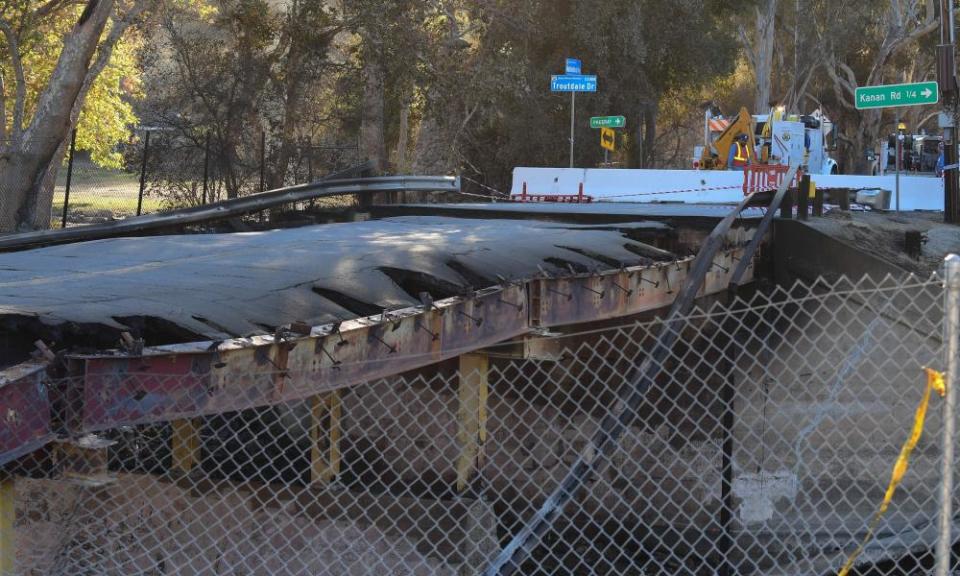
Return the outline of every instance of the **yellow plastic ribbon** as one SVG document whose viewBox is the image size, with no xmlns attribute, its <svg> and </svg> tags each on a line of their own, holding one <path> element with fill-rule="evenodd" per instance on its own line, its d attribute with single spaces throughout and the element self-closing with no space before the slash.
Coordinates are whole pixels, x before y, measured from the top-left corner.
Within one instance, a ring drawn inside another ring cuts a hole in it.
<svg viewBox="0 0 960 576">
<path fill-rule="evenodd" d="M 837 576 L 847 576 L 856 561 L 872 538 L 875 530 L 880 520 L 888 508 L 898 487 L 907 471 L 909 458 L 921 437 L 932 391 L 936 391 L 942 398 L 946 392 L 946 386 L 943 373 L 925 367 L 927 378 L 927 385 L 920 403 L 916 411 L 910 436 L 902 447 L 900 454 L 895 464 L 882 504 L 870 523 L 867 533 L 858 547 L 848 558 Z"/>
</svg>

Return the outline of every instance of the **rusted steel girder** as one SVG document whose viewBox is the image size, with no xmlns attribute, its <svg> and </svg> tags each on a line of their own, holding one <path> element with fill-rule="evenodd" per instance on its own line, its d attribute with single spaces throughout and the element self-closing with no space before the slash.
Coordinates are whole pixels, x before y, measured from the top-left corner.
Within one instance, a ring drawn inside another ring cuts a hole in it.
<svg viewBox="0 0 960 576">
<path fill-rule="evenodd" d="M 0 390 L 0 402 L 5 392 L 38 416 L 28 418 L 39 425 L 29 434 L 15 430 L 0 417 L 0 455 L 9 460 L 9 453 L 23 454 L 49 440 L 50 429 L 66 435 L 77 435 L 123 426 L 175 420 L 290 402 L 426 366 L 527 334 L 536 329 L 612 319 L 658 309 L 670 304 L 690 273 L 693 257 L 673 262 L 558 278 L 542 277 L 482 290 L 470 295 L 336 324 L 311 327 L 308 334 L 289 332 L 216 342 L 207 341 L 146 348 L 136 356 L 121 351 L 68 356 L 71 378 L 55 389 L 55 401 L 70 407 L 61 423 L 50 424 L 50 400 L 45 391 L 42 364 L 30 376 L 11 380 Z M 743 233 L 729 242 L 735 247 L 719 252 L 698 293 L 704 295 L 725 291 L 735 262 L 742 256 Z M 752 278 L 751 269 L 744 280 Z"/>
</svg>

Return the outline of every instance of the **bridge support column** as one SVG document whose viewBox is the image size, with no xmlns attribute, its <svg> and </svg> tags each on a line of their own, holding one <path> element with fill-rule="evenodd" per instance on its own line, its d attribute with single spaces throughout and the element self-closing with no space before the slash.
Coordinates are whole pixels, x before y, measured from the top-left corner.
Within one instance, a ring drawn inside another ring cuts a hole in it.
<svg viewBox="0 0 960 576">
<path fill-rule="evenodd" d="M 341 400 L 339 390 L 330 393 L 314 396 L 311 401 L 312 422 L 311 427 L 311 483 L 324 483 L 332 481 L 340 472 L 341 462 L 340 441 L 342 433 L 341 428 Z"/>
<path fill-rule="evenodd" d="M 200 423 L 199 419 L 184 419 L 171 422 L 171 441 L 172 469 L 184 473 L 189 473 L 200 460 L 200 440 L 199 433 Z"/>
<path fill-rule="evenodd" d="M 15 567 L 16 548 L 15 529 L 15 481 L 13 476 L 0 472 L 0 576 L 13 576 Z"/>
<path fill-rule="evenodd" d="M 487 435 L 486 425 L 487 417 L 489 359 L 487 355 L 482 353 L 472 353 L 459 356 L 458 409 L 458 429 L 457 440 L 460 447 L 460 455 L 457 462 L 457 491 L 463 491 L 467 488 L 472 473 L 482 465 L 483 449 Z"/>
</svg>

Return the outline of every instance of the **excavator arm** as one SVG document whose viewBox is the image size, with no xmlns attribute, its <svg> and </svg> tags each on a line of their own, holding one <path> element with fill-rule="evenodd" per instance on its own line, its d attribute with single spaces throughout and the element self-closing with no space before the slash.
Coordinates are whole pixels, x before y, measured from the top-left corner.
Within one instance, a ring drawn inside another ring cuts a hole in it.
<svg viewBox="0 0 960 576">
<path fill-rule="evenodd" d="M 727 169 L 727 159 L 729 155 L 730 148 L 734 143 L 737 136 L 741 134 L 747 134 L 751 152 L 756 153 L 753 118 L 744 106 L 737 116 L 717 138 L 713 143 L 707 142 L 704 147 L 701 160 L 701 166 L 708 169 Z"/>
</svg>

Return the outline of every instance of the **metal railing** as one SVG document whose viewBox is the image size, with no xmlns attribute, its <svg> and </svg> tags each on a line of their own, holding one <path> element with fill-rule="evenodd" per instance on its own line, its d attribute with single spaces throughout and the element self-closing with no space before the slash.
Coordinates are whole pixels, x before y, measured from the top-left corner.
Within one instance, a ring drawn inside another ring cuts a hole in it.
<svg viewBox="0 0 960 576">
<path fill-rule="evenodd" d="M 427 191 L 432 192 L 458 192 L 460 188 L 459 178 L 440 176 L 392 176 L 369 178 L 352 178 L 318 181 L 216 202 L 202 206 L 128 218 L 107 223 L 10 235 L 0 237 L 0 251 L 18 250 L 32 247 L 98 239 L 157 230 L 168 230 L 173 227 L 214 222 L 319 198 L 350 195 L 367 196 L 381 192 Z"/>
</svg>

